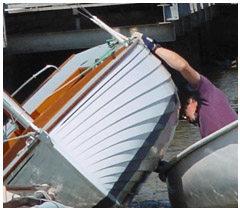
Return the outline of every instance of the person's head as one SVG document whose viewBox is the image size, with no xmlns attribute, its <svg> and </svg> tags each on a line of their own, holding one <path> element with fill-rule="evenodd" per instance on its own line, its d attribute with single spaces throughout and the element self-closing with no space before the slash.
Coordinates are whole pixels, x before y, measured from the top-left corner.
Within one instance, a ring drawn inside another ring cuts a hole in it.
<svg viewBox="0 0 240 210">
<path fill-rule="evenodd" d="M 196 92 L 189 91 L 185 90 L 183 92 L 183 89 L 179 95 L 180 100 L 181 104 L 180 117 L 180 119 L 184 119 L 193 124 L 198 124 L 198 112 L 197 114 L 198 108 L 198 102 Z"/>
</svg>

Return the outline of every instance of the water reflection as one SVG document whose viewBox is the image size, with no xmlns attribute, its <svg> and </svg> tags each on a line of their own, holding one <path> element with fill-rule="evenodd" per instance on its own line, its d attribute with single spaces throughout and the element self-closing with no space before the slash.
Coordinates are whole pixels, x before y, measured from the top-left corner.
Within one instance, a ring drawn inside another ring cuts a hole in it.
<svg viewBox="0 0 240 210">
<path fill-rule="evenodd" d="M 152 173 L 147 180 L 143 185 L 138 195 L 137 194 L 131 203 L 130 203 L 129 207 L 138 208 L 170 208 L 171 206 L 170 202 L 168 198 L 168 193 L 166 184 L 160 181 L 157 173 Z M 237 112 L 238 106 L 238 73 L 237 68 L 226 69 L 228 70 L 214 71 L 207 71 L 210 72 L 207 76 L 217 87 L 223 91 L 228 98 L 231 105 L 233 109 Z M 183 150 L 200 139 L 200 135 L 199 128 L 185 121 L 180 121 L 175 133 L 174 140 L 172 141 L 164 158 L 165 160 L 169 160 Z"/>
<path fill-rule="evenodd" d="M 216 78 L 216 73 L 214 76 L 214 72 L 211 72 L 208 76 L 211 81 L 213 81 L 213 84 L 223 91 L 228 98 L 231 105 L 233 109 L 237 112 L 238 106 L 238 71 L 236 66 L 235 68 L 224 70 L 222 70 L 218 75 Z"/>
</svg>

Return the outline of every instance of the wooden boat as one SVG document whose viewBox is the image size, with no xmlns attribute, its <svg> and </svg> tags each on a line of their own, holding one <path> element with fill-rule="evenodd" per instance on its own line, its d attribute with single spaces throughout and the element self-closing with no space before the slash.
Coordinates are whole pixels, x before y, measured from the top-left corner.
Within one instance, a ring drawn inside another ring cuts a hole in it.
<svg viewBox="0 0 240 210">
<path fill-rule="evenodd" d="M 163 168 L 166 173 L 169 196 L 171 203 L 173 207 L 188 207 L 192 208 L 207 207 L 207 208 L 212 207 L 216 208 L 219 207 L 238 207 L 238 122 L 237 120 L 203 139 L 195 143 L 179 154 L 168 163 Z"/>
<path fill-rule="evenodd" d="M 141 184 L 156 167 L 166 150 L 173 136 L 178 119 L 179 102 L 175 87 L 170 75 L 159 60 L 146 48 L 136 40 L 126 43 L 117 43 L 112 46 L 105 44 L 92 48 L 71 57 L 60 66 L 32 95 L 21 107 L 9 94 L 4 93 L 4 110 L 13 116 L 15 120 L 10 120 L 5 126 L 5 136 L 10 140 L 4 144 L 4 169 L 3 173 L 5 185 L 48 184 L 52 186 L 55 200 L 65 205 L 75 207 L 100 207 L 121 206 L 133 198 Z M 24 139 L 9 141 L 20 137 Z"/>
</svg>

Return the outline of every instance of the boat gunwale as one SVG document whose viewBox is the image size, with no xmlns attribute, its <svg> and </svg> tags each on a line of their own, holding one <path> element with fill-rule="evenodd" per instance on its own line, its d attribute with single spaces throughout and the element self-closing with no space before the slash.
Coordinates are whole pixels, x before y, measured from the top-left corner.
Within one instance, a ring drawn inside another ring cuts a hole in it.
<svg viewBox="0 0 240 210">
<path fill-rule="evenodd" d="M 220 136 L 232 130 L 237 127 L 238 127 L 238 120 L 235 120 L 222 128 L 209 135 L 202 139 L 201 139 L 188 147 L 174 157 L 162 167 L 159 169 L 159 173 L 162 174 L 167 174 L 168 170 L 170 170 L 170 169 L 184 158 L 186 157 L 198 149 L 213 141 Z"/>
</svg>

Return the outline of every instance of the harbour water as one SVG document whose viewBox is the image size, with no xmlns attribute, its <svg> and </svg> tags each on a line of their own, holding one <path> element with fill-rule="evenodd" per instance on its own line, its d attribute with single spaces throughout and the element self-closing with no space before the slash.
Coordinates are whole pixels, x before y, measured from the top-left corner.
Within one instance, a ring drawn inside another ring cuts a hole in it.
<svg viewBox="0 0 240 210">
<path fill-rule="evenodd" d="M 129 207 L 136 208 L 171 208 L 170 202 L 168 198 L 168 193 L 166 183 L 159 180 L 157 173 L 152 173 L 143 185 L 141 189 L 129 205 Z M 206 67 L 205 72 L 209 72 L 204 74 L 207 77 L 213 82 L 213 84 L 223 91 L 228 98 L 231 105 L 233 109 L 237 112 L 238 106 L 238 74 L 237 67 L 232 67 L 220 66 L 216 66 Z M 200 139 L 199 128 L 186 122 L 181 120 L 176 130 L 174 138 L 169 147 L 167 152 L 164 157 L 165 160 L 169 160 L 183 150 L 192 144 Z M 218 68 L 212 72 L 211 70 L 212 68 Z"/>
</svg>

